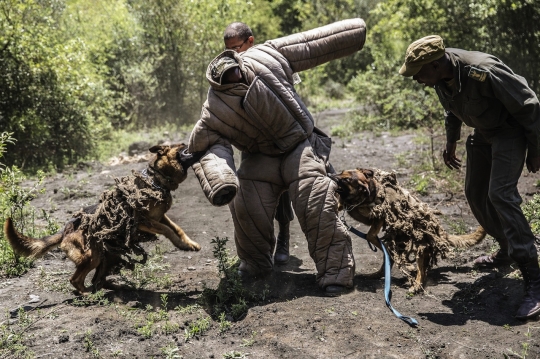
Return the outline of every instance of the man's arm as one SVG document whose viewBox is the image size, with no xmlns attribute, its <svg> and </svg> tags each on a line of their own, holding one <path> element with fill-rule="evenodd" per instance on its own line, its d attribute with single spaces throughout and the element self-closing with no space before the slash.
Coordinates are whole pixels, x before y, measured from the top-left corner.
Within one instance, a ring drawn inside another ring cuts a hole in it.
<svg viewBox="0 0 540 359">
<path fill-rule="evenodd" d="M 461 160 L 457 158 L 455 154 L 457 146 L 457 142 L 460 138 L 462 121 L 457 118 L 453 113 L 449 111 L 445 111 L 445 125 L 447 141 L 445 150 L 443 152 L 443 159 L 446 166 L 451 169 L 457 169 L 461 167 Z"/>
<path fill-rule="evenodd" d="M 529 86 L 524 78 L 515 74 L 505 64 L 499 63 L 490 69 L 490 81 L 494 95 L 503 105 L 514 119 L 524 128 L 528 143 L 527 168 L 530 172 L 537 172 L 540 168 L 540 105 L 537 97 Z"/>
</svg>

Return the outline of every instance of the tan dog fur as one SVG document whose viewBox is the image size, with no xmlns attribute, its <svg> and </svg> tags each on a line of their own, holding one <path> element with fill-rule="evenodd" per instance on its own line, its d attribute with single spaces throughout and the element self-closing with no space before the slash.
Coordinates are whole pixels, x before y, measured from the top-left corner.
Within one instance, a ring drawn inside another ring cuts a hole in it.
<svg viewBox="0 0 540 359">
<path fill-rule="evenodd" d="M 92 282 L 95 290 L 99 289 L 106 276 L 112 268 L 123 261 L 118 254 L 107 253 L 95 238 L 89 238 L 85 241 L 86 234 L 83 230 L 72 227 L 73 231 L 67 231 L 68 227 L 73 226 L 73 220 L 69 221 L 63 229 L 57 233 L 40 239 L 35 239 L 22 235 L 15 229 L 12 219 L 8 218 L 4 225 L 4 232 L 15 253 L 24 256 L 35 258 L 41 257 L 50 250 L 59 245 L 69 259 L 75 263 L 76 269 L 70 280 L 71 283 L 80 294 L 87 294 L 89 290 L 84 283 L 86 277 L 91 270 L 96 269 Z M 167 146 L 154 146 L 149 150 L 156 155 L 149 161 L 149 167 L 157 171 L 152 171 L 151 182 L 167 190 L 165 200 L 160 202 L 144 203 L 147 210 L 139 214 L 145 219 L 145 224 L 138 225 L 137 230 L 153 234 L 160 234 L 165 236 L 178 248 L 183 250 L 196 251 L 200 250 L 200 245 L 189 238 L 180 227 L 167 217 L 166 213 L 172 206 L 172 196 L 169 192 L 176 190 L 181 182 L 187 178 L 187 169 L 198 160 L 195 156 L 181 152 L 188 147 L 183 144 Z M 141 188 L 151 185 L 139 180 L 136 187 Z"/>
<path fill-rule="evenodd" d="M 361 223 L 370 226 L 367 235 L 367 240 L 381 250 L 378 235 L 381 230 L 389 225 L 384 218 L 378 218 L 374 216 L 372 212 L 374 207 L 382 203 L 377 194 L 381 185 L 375 177 L 373 170 L 357 168 L 353 170 L 345 170 L 339 174 L 331 175 L 331 178 L 338 184 L 339 206 L 339 210 L 346 210 L 352 218 Z M 476 231 L 472 233 L 464 235 L 449 235 L 441 226 L 437 232 L 441 233 L 443 239 L 449 247 L 462 248 L 470 247 L 478 243 L 484 239 L 486 235 L 485 231 L 482 227 L 478 227 Z M 416 260 L 417 274 L 408 292 L 421 292 L 424 288 L 431 258 L 434 254 L 430 248 L 425 248 L 416 253 Z M 408 195 L 408 198 L 411 202 L 420 203 L 415 197 Z M 383 272 L 383 266 L 379 271 L 372 276 L 380 277 Z M 385 241 L 392 240 L 393 236 L 384 236 Z M 399 188 L 403 193 L 408 194 L 405 189 Z M 437 245 L 433 242 L 432 246 Z"/>
</svg>

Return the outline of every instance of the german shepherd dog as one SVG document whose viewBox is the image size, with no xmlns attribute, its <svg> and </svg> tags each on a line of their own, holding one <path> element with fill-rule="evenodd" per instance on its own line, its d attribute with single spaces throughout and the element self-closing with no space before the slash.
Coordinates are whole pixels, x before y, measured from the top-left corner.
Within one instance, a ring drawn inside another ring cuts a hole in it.
<svg viewBox="0 0 540 359">
<path fill-rule="evenodd" d="M 483 240 L 486 235 L 485 230 L 479 226 L 475 232 L 464 235 L 449 235 L 444 229 L 435 215 L 441 213 L 432 209 L 398 185 L 395 175 L 377 170 L 357 168 L 353 170 L 347 170 L 329 176 L 338 184 L 337 193 L 339 197 L 339 210 L 345 210 L 352 218 L 361 223 L 370 226 L 367 235 L 367 240 L 381 250 L 381 246 L 377 237 L 381 229 L 385 230 L 383 241 L 388 248 L 393 261 L 408 275 L 411 285 L 409 292 L 415 293 L 423 290 L 427 277 L 427 272 L 436 262 L 437 254 L 444 258 L 451 248 L 465 248 L 473 246 Z M 413 268 L 415 261 L 417 274 L 415 280 L 404 267 Z M 383 272 L 383 267 L 372 276 L 381 276 Z"/>
<path fill-rule="evenodd" d="M 90 226 L 81 226 L 81 217 L 70 220 L 63 229 L 52 235 L 38 239 L 30 238 L 19 233 L 14 227 L 12 219 L 8 218 L 4 225 L 4 233 L 15 253 L 27 257 L 38 258 L 59 245 L 68 258 L 75 263 L 76 269 L 70 281 L 78 294 L 87 294 L 92 290 L 98 290 L 103 286 L 106 276 L 121 266 L 133 268 L 133 264 L 124 260 L 126 253 L 143 254 L 146 260 L 146 252 L 137 244 L 141 242 L 156 239 L 157 234 L 165 235 L 179 250 L 200 251 L 200 245 L 189 238 L 180 227 L 167 217 L 166 212 L 171 208 L 172 202 L 171 192 L 177 189 L 180 183 L 186 179 L 189 167 L 199 160 L 203 153 L 188 154 L 185 144 L 167 146 L 152 146 L 149 151 L 155 154 L 150 160 L 147 169 L 140 174 L 135 174 L 121 178 L 131 184 L 135 194 L 151 193 L 155 196 L 137 197 L 139 205 L 130 213 L 128 221 L 133 224 L 133 228 L 125 230 L 126 225 L 120 222 L 118 216 L 110 215 L 111 210 L 124 206 L 117 202 L 111 203 L 106 194 L 121 193 L 116 197 L 125 203 L 125 187 L 121 188 L 121 182 L 117 180 L 116 189 L 104 192 L 100 204 L 83 209 L 79 214 L 91 218 L 99 213 L 111 220 L 107 227 L 124 227 L 124 232 L 112 232 L 113 237 L 108 239 L 98 238 L 101 229 L 99 221 Z M 87 275 L 92 269 L 96 269 L 92 282 L 92 287 L 86 288 L 84 283 Z M 124 237 L 128 231 L 128 238 L 133 238 L 126 246 Z"/>
</svg>

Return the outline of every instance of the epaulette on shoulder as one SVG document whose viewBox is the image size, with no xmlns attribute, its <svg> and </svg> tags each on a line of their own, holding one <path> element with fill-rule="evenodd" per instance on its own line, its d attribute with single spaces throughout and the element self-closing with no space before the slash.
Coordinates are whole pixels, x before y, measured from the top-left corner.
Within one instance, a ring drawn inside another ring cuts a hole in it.
<svg viewBox="0 0 540 359">
<path fill-rule="evenodd" d="M 480 82 L 484 82 L 486 79 L 489 73 L 489 71 L 488 70 L 484 70 L 471 66 L 468 73 L 468 77 L 469 77 Z"/>
</svg>

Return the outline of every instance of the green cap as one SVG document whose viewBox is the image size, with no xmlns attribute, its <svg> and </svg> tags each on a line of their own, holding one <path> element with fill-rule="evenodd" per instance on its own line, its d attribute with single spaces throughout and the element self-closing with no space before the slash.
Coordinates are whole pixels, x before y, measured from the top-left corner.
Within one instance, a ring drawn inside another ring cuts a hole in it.
<svg viewBox="0 0 540 359">
<path fill-rule="evenodd" d="M 221 79 L 224 73 L 231 68 L 239 66 L 238 62 L 234 59 L 226 56 L 222 57 L 212 65 L 211 69 L 211 73 L 213 80 L 221 84 Z"/>
<path fill-rule="evenodd" d="M 413 76 L 419 72 L 423 65 L 439 59 L 443 57 L 445 53 L 445 49 L 442 38 L 437 35 L 430 35 L 417 40 L 409 45 L 406 52 L 405 61 L 399 72 L 403 76 L 408 77 Z"/>
</svg>

